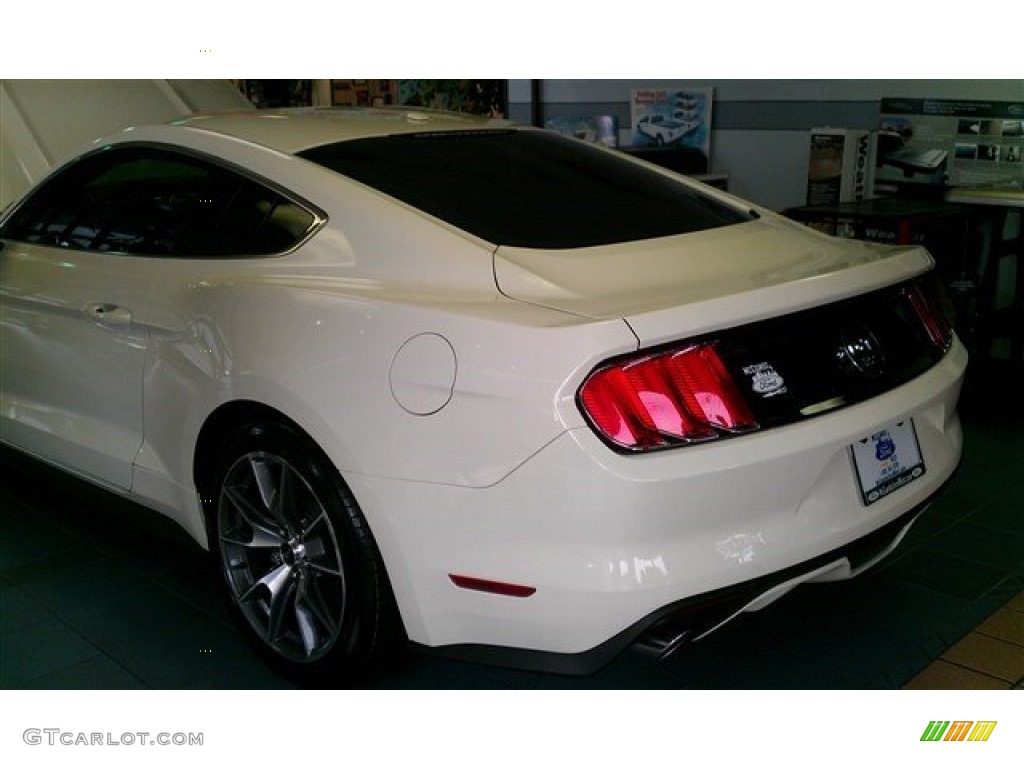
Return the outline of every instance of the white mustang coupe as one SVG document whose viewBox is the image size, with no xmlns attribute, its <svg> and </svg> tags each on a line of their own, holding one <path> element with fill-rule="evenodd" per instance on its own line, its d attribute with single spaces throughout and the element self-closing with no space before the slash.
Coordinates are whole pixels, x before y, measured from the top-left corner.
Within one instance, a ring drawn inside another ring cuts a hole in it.
<svg viewBox="0 0 1024 768">
<path fill-rule="evenodd" d="M 273 662 L 308 681 L 342 682 L 405 640 L 459 657 L 585 674 L 641 639 L 665 654 L 743 611 L 762 607 L 802 582 L 848 579 L 888 554 L 952 473 L 962 453 L 956 406 L 967 355 L 942 315 L 926 250 L 831 239 L 724 193 L 606 149 L 504 122 L 428 112 L 314 109 L 197 116 L 128 130 L 99 142 L 37 184 L 0 219 L 2 443 L 166 514 L 215 555 L 240 623 Z"/>
</svg>

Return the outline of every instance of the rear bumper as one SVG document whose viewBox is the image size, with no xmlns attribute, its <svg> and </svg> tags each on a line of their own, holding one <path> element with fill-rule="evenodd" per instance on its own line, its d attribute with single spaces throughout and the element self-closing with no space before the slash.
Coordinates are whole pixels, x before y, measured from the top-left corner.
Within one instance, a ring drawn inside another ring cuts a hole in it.
<svg viewBox="0 0 1024 768">
<path fill-rule="evenodd" d="M 590 650 L 574 654 L 564 654 L 489 645 L 451 645 L 428 649 L 432 653 L 451 658 L 515 668 L 569 675 L 586 675 L 594 673 L 632 645 L 658 659 L 667 658 L 684 643 L 699 639 L 746 611 L 758 610 L 783 596 L 801 584 L 852 577 L 871 567 L 894 549 L 930 503 L 931 499 L 874 532 L 841 548 L 770 575 L 680 600 L 655 611 L 613 637 Z"/>
<path fill-rule="evenodd" d="M 701 632 L 752 603 L 756 608 L 805 580 L 847 578 L 895 541 L 953 473 L 961 456 L 962 438 L 956 407 L 967 354 L 957 341 L 945 358 L 922 376 L 877 398 L 802 422 L 730 440 L 637 457 L 612 453 L 588 428 L 569 429 L 500 482 L 485 489 L 355 476 L 347 478 L 375 531 L 411 641 L 457 655 L 562 671 L 588 671 L 602 664 L 647 631 L 691 613 L 691 632 Z M 848 446 L 855 441 L 908 416 L 913 419 L 926 468 L 925 475 L 867 507 L 860 498 Z M 526 598 L 457 588 L 450 574 L 528 586 L 536 590 Z"/>
</svg>

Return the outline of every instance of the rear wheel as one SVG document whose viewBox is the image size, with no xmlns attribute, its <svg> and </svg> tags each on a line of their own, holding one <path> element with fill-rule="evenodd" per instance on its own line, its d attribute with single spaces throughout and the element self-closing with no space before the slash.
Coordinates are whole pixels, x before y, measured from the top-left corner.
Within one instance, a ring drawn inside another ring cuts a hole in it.
<svg viewBox="0 0 1024 768">
<path fill-rule="evenodd" d="M 396 614 L 383 564 L 364 517 L 335 468 L 305 436 L 280 423 L 253 424 L 231 435 L 216 476 L 214 541 L 230 600 L 255 645 L 288 675 L 314 686 L 354 681 L 398 636 Z"/>
</svg>

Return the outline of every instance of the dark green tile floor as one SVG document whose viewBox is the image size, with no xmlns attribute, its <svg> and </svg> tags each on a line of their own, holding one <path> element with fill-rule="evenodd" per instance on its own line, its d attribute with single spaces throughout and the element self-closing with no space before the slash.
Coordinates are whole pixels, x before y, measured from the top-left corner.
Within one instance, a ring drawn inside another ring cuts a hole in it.
<svg viewBox="0 0 1024 768">
<path fill-rule="evenodd" d="M 410 652 L 372 682 L 379 688 L 535 688 L 894 689 L 906 685 L 999 608 L 1024 590 L 1024 411 L 1019 402 L 1024 366 L 991 361 L 973 362 L 961 406 L 966 436 L 965 459 L 956 478 L 885 565 L 851 582 L 804 586 L 764 611 L 744 616 L 708 638 L 684 648 L 669 663 L 659 664 L 637 652 L 628 652 L 592 677 L 573 678 L 473 665 Z M 236 631 L 224 608 L 209 560 L 166 521 L 8 458 L 0 464 L 0 688 L 115 689 L 272 688 L 291 687 L 261 663 Z"/>
</svg>

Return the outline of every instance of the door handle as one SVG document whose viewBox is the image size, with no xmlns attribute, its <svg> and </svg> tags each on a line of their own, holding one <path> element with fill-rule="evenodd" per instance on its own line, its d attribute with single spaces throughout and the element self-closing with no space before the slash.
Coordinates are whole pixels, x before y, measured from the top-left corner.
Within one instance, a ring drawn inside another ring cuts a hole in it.
<svg viewBox="0 0 1024 768">
<path fill-rule="evenodd" d="M 91 319 L 106 325 L 115 325 L 120 326 L 132 324 L 132 312 L 126 308 L 111 304 L 103 303 L 89 305 L 86 310 Z"/>
</svg>

